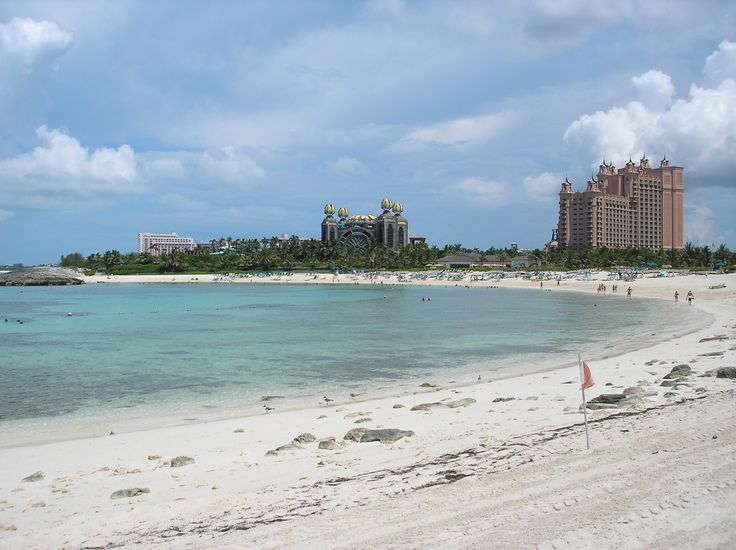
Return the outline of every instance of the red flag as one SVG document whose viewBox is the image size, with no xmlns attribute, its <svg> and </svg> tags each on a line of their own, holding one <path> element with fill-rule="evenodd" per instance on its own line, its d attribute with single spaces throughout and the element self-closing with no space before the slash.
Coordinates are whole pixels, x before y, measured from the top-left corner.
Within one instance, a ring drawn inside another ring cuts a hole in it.
<svg viewBox="0 0 736 550">
<path fill-rule="evenodd" d="M 591 373 L 589 367 L 586 362 L 582 361 L 582 381 L 581 388 L 582 390 L 590 388 L 594 385 L 594 381 Z"/>
</svg>

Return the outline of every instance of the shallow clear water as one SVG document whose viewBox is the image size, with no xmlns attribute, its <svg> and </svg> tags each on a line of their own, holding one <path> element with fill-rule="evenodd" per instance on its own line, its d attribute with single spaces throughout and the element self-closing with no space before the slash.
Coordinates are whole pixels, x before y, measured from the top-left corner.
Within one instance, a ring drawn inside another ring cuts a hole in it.
<svg viewBox="0 0 736 550">
<path fill-rule="evenodd" d="M 567 292 L 451 287 L 212 284 L 206 285 L 124 284 L 68 287 L 0 288 L 0 429 L 22 421 L 48 424 L 53 417 L 59 424 L 127 417 L 191 417 L 262 406 L 261 395 L 280 395 L 292 400 L 321 398 L 325 394 L 347 397 L 349 391 L 379 393 L 420 378 L 469 381 L 479 375 L 491 377 L 511 368 L 537 370 L 542 366 L 576 361 L 576 353 L 603 355 L 611 348 L 634 347 L 696 319 L 695 308 L 676 308 L 674 304 Z"/>
</svg>

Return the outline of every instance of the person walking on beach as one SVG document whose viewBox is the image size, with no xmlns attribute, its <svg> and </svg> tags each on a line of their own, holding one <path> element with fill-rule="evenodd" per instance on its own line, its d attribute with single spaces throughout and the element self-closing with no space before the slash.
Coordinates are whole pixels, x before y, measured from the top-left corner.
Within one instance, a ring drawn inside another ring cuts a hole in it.
<svg viewBox="0 0 736 550">
<path fill-rule="evenodd" d="M 627 298 L 630 298 L 632 293 L 632 288 L 630 287 L 628 287 L 627 292 Z"/>
<path fill-rule="evenodd" d="M 676 290 L 674 294 L 675 303 L 679 301 L 679 292 Z"/>
<path fill-rule="evenodd" d="M 692 291 L 688 291 L 686 298 L 689 305 L 691 305 L 692 301 L 694 298 Z"/>
</svg>

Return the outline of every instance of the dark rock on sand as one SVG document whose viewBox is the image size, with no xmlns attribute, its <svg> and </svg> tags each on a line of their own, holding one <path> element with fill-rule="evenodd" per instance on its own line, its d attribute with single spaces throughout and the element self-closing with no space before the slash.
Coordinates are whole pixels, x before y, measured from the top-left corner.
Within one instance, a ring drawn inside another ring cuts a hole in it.
<svg viewBox="0 0 736 550">
<path fill-rule="evenodd" d="M 435 408 L 439 408 L 446 407 L 445 403 L 439 402 L 432 402 L 428 403 L 419 404 L 414 406 L 409 410 L 414 411 L 426 411 Z"/>
<path fill-rule="evenodd" d="M 174 458 L 170 461 L 170 467 L 180 467 L 188 465 L 195 463 L 194 459 L 190 457 L 181 455 L 183 456 L 178 456 Z"/>
<path fill-rule="evenodd" d="M 42 471 L 38 471 L 26 477 L 21 480 L 23 482 L 33 482 L 42 480 L 45 476 L 43 472 Z"/>
<path fill-rule="evenodd" d="M 732 379 L 736 378 L 736 367 L 722 367 L 717 370 L 716 377 L 719 378 L 728 378 Z"/>
<path fill-rule="evenodd" d="M 334 438 L 329 438 L 321 440 L 318 444 L 318 448 L 325 450 L 340 450 L 342 447 L 336 442 Z"/>
<path fill-rule="evenodd" d="M 663 380 L 660 385 L 660 386 L 665 387 L 673 387 L 677 385 L 678 384 L 677 380 Z"/>
<path fill-rule="evenodd" d="M 626 399 L 626 396 L 622 393 L 618 394 L 603 394 L 590 400 L 589 403 L 613 404 L 617 404 Z"/>
<path fill-rule="evenodd" d="M 423 382 L 425 383 L 420 384 L 420 387 L 427 388 L 434 388 L 439 387 L 435 384 L 432 384 L 428 382 Z"/>
<path fill-rule="evenodd" d="M 676 397 L 679 395 L 675 392 L 666 392 L 664 395 L 665 398 L 671 398 Z"/>
<path fill-rule="evenodd" d="M 392 408 L 395 409 L 405 408 L 404 407 L 404 405 L 402 404 L 394 404 Z"/>
<path fill-rule="evenodd" d="M 356 442 L 360 442 L 363 435 L 367 430 L 366 428 L 353 428 L 347 432 L 343 438 L 344 440 L 348 440 Z"/>
<path fill-rule="evenodd" d="M 477 401 L 472 398 L 465 398 L 457 400 L 446 402 L 446 406 L 450 408 L 455 408 L 464 407 L 475 403 Z"/>
<path fill-rule="evenodd" d="M 298 444 L 295 442 L 290 442 L 290 443 L 283 445 L 280 446 L 275 449 L 275 451 L 280 452 L 287 451 L 300 450 L 304 447 L 302 447 Z"/>
<path fill-rule="evenodd" d="M 664 376 L 664 379 L 672 379 L 692 375 L 692 370 L 690 366 L 686 364 L 681 364 L 674 366 L 668 375 Z"/>
<path fill-rule="evenodd" d="M 355 421 L 354 423 L 359 423 L 372 422 L 372 418 L 368 417 L 363 417 L 365 418 L 361 418 Z"/>
<path fill-rule="evenodd" d="M 515 400 L 515 398 L 513 397 L 498 397 L 492 400 L 493 403 L 501 402 L 505 402 Z"/>
<path fill-rule="evenodd" d="M 317 438 L 312 434 L 310 433 L 303 433 L 296 437 L 292 440 L 296 443 L 302 444 L 309 443 L 316 441 Z"/>
<path fill-rule="evenodd" d="M 130 498 L 138 496 L 144 494 L 150 493 L 150 488 L 133 488 L 129 489 L 125 489 L 116 491 L 110 495 L 110 499 Z"/>
<path fill-rule="evenodd" d="M 366 430 L 362 435 L 360 439 L 360 443 L 378 441 L 382 443 L 390 443 L 395 442 L 405 437 L 409 437 L 414 435 L 413 431 L 394 429 L 378 429 L 374 430 Z"/>
</svg>

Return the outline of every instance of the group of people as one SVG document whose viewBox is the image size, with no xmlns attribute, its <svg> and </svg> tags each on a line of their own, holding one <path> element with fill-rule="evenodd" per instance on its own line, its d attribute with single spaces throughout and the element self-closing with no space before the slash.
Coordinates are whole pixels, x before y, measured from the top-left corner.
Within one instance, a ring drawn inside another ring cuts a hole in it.
<svg viewBox="0 0 736 550">
<path fill-rule="evenodd" d="M 694 298 L 692 291 L 688 291 L 687 296 L 686 294 L 686 299 L 689 305 L 691 305 Z M 679 293 L 676 289 L 674 296 L 676 302 L 680 301 L 679 300 Z"/>
</svg>

